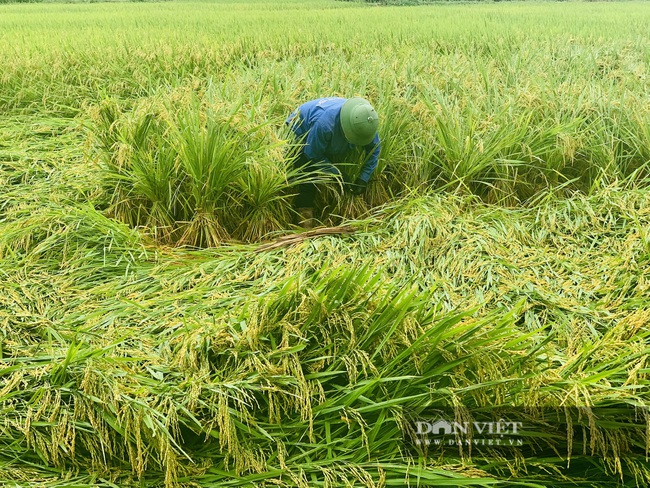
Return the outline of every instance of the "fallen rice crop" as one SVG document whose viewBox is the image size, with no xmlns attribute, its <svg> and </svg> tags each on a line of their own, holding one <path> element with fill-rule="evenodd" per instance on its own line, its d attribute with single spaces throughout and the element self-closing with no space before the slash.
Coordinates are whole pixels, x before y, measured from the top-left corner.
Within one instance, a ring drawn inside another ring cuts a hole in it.
<svg viewBox="0 0 650 488">
<path fill-rule="evenodd" d="M 217 2 L 0 5 L 0 399 L 0 483 L 4 486 L 302 486 L 647 486 L 649 333 L 650 218 L 647 173 L 649 139 L 647 3 L 531 3 L 381 7 L 349 1 Z M 328 94 L 366 96 L 378 106 L 383 147 L 378 170 L 364 199 L 340 199 L 336 181 L 330 181 L 319 202 L 320 218 L 355 231 L 302 239 L 292 245 L 262 250 L 260 243 L 291 232 L 291 197 L 300 178 L 286 157 L 292 143 L 283 126 L 284 117 L 303 100 Z M 442 408 L 458 419 L 500 416 L 523 423 L 522 444 L 508 453 L 462 447 L 424 454 L 415 448 L 411 415 Z M 616 423 L 599 415 L 602 407 L 621 412 Z"/>
</svg>

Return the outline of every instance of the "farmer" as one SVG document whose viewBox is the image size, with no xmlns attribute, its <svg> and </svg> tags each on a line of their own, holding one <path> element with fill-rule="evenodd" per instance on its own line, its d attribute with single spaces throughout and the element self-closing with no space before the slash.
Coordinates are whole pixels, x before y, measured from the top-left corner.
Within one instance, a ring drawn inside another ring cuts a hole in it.
<svg viewBox="0 0 650 488">
<path fill-rule="evenodd" d="M 326 172 L 341 177 L 340 170 L 333 164 L 343 162 L 352 155 L 355 149 L 360 147 L 365 150 L 366 158 L 358 177 L 354 182 L 344 182 L 344 189 L 354 195 L 360 195 L 364 193 L 369 180 L 377 165 L 380 148 L 380 141 L 377 133 L 378 115 L 369 102 L 361 98 L 341 98 L 332 97 L 313 100 L 300 105 L 287 119 L 286 123 L 302 145 L 297 156 L 296 165 L 307 170 Z M 317 188 L 314 182 L 300 184 L 295 204 L 301 219 L 300 225 L 307 228 L 312 227 L 313 211 Z"/>
</svg>

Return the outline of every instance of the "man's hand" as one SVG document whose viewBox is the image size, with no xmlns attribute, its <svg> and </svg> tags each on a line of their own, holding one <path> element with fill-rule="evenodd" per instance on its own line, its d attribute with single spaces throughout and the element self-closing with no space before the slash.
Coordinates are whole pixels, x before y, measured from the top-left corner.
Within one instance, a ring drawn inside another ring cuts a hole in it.
<svg viewBox="0 0 650 488">
<path fill-rule="evenodd" d="M 363 181 L 361 178 L 357 178 L 354 183 L 345 182 L 345 190 L 355 196 L 362 195 L 365 191 L 367 186 L 367 182 Z"/>
</svg>

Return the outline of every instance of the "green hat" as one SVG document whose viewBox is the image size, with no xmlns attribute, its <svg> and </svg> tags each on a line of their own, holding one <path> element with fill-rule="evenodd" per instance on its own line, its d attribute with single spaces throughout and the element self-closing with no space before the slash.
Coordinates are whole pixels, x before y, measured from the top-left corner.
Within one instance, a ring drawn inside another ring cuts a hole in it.
<svg viewBox="0 0 650 488">
<path fill-rule="evenodd" d="M 346 138 L 352 144 L 363 146 L 370 144 L 374 139 L 377 129 L 379 120 L 376 112 L 369 102 L 362 98 L 350 98 L 342 105 L 340 117 L 342 128 Z"/>
</svg>

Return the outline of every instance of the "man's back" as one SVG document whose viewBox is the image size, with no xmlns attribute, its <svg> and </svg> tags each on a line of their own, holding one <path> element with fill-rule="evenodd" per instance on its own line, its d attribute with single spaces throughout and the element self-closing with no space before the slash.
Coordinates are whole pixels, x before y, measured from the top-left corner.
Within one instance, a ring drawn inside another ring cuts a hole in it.
<svg viewBox="0 0 650 488">
<path fill-rule="evenodd" d="M 340 110 L 347 99 L 336 97 L 329 97 L 313 100 L 305 103 L 299 106 L 297 112 L 292 113 L 288 120 L 289 123 L 296 123 L 294 131 L 297 136 L 301 136 L 311 129 L 314 125 L 319 124 L 325 127 L 329 127 L 330 131 L 341 124 L 337 120 L 340 115 Z M 297 115 L 301 118 L 299 125 L 296 120 L 291 119 Z"/>
</svg>

